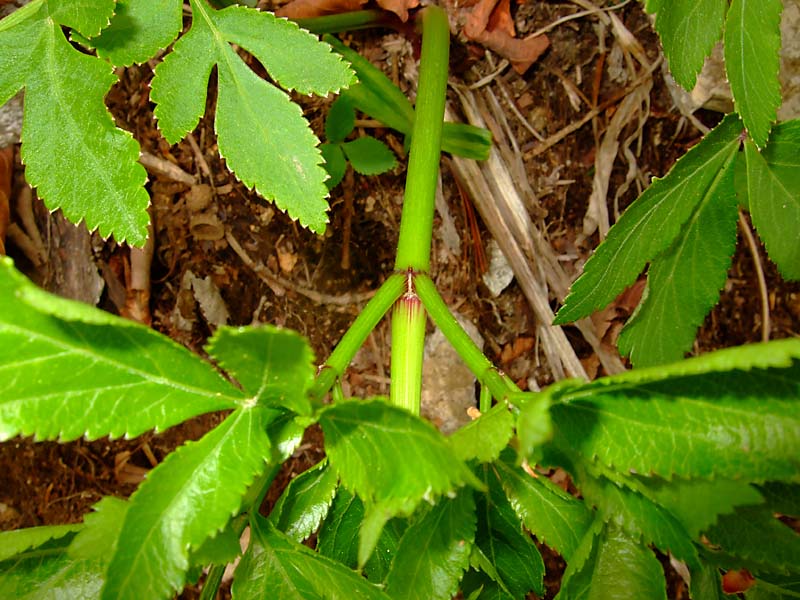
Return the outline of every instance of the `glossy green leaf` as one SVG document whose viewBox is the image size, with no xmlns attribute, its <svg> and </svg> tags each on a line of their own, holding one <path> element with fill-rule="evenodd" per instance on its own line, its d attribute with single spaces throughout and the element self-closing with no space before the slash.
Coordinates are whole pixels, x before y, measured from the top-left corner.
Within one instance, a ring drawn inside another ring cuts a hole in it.
<svg viewBox="0 0 800 600">
<path fill-rule="evenodd" d="M 336 472 L 328 465 L 327 461 L 323 461 L 293 479 L 286 488 L 276 503 L 269 516 L 270 523 L 295 541 L 302 542 L 317 529 L 326 516 L 335 496 L 338 483 Z"/>
<path fill-rule="evenodd" d="M 479 482 L 451 448 L 446 439 L 433 425 L 380 399 L 365 401 L 344 401 L 324 409 L 319 418 L 325 437 L 325 448 L 332 466 L 336 469 L 344 486 L 358 494 L 366 505 L 365 519 L 360 532 L 359 565 L 364 564 L 374 548 L 383 526 L 392 516 L 410 515 L 424 498 L 431 500 L 443 494 L 448 494 L 465 484 L 480 486 Z M 417 461 L 408 458 L 419 457 Z"/>
<path fill-rule="evenodd" d="M 458 583 L 467 567 L 476 530 L 475 502 L 471 491 L 462 489 L 455 497 L 442 499 L 428 510 L 425 514 L 406 529 L 401 540 L 386 580 L 386 589 L 389 596 L 396 600 L 424 598 L 431 600 L 450 600 L 458 589 Z"/>
<path fill-rule="evenodd" d="M 583 274 L 575 281 L 563 307 L 558 312 L 554 323 L 562 324 L 579 319 L 608 304 L 639 276 L 647 263 L 669 248 L 681 233 L 723 168 L 738 149 L 742 123 L 736 115 L 730 115 L 698 144 L 683 156 L 663 179 L 655 179 L 647 190 L 626 210 L 585 265 Z"/>
<path fill-rule="evenodd" d="M 484 572 L 471 569 L 465 575 L 462 581 L 462 594 L 466 600 L 512 600 L 514 597 L 493 580 Z"/>
<path fill-rule="evenodd" d="M 648 10 L 658 10 L 655 23 L 655 27 L 660 36 L 670 70 L 675 80 L 688 91 L 694 87 L 697 75 L 703 66 L 705 60 L 721 37 L 729 0 L 670 0 L 669 2 L 649 3 Z"/>
<path fill-rule="evenodd" d="M 647 289 L 640 303 L 619 336 L 618 345 L 621 354 L 630 356 L 631 361 L 637 368 L 678 361 L 692 348 L 698 329 L 713 306 L 718 302 L 720 292 L 725 284 L 736 242 L 736 231 L 738 220 L 738 209 L 733 179 L 735 148 L 726 164 L 704 192 L 695 210 L 669 248 L 652 260 L 647 279 Z"/>
<path fill-rule="evenodd" d="M 535 449 L 552 438 L 552 424 L 549 411 L 551 400 L 551 394 L 547 391 L 543 393 L 523 393 L 516 395 L 512 402 L 520 408 L 516 427 L 519 444 L 518 453 L 524 457 L 529 457 Z"/>
<path fill-rule="evenodd" d="M 630 537 L 620 528 L 612 524 L 606 524 L 596 535 L 589 531 L 580 545 L 591 548 L 586 560 L 576 568 L 569 564 L 562 580 L 561 589 L 555 600 L 603 600 L 607 599 L 622 600 L 666 600 L 664 575 L 661 565 L 649 549 Z"/>
<path fill-rule="evenodd" d="M 93 512 L 85 514 L 83 526 L 70 545 L 68 550 L 69 556 L 76 560 L 83 560 L 100 561 L 103 565 L 107 564 L 117 543 L 121 528 L 130 503 L 125 500 L 111 496 L 106 496 L 93 506 Z"/>
<path fill-rule="evenodd" d="M 355 171 L 363 175 L 376 175 L 390 170 L 396 167 L 397 163 L 394 153 L 382 142 L 370 136 L 364 136 L 342 144 L 342 149 L 348 160 Z"/>
<path fill-rule="evenodd" d="M 732 0 L 725 23 L 724 47 L 726 74 L 730 83 L 736 111 L 740 114 L 750 136 L 761 149 L 765 146 L 772 124 L 776 119 L 777 110 L 781 103 L 781 87 L 779 78 L 781 37 L 780 25 L 783 0 Z"/>
<path fill-rule="evenodd" d="M 320 146 L 321 155 L 325 161 L 324 167 L 330 176 L 325 183 L 329 190 L 337 186 L 342 180 L 346 172 L 347 166 L 347 161 L 343 152 L 340 144 L 333 144 L 325 143 Z"/>
<path fill-rule="evenodd" d="M 232 591 L 234 597 L 238 600 L 318 600 L 322 598 L 339 598 L 373 600 L 388 600 L 389 596 L 346 567 L 294 541 L 274 528 L 271 524 L 256 514 L 251 521 L 251 543 L 236 571 Z"/>
<path fill-rule="evenodd" d="M 797 409 L 800 392 L 800 362 L 794 362 L 791 367 L 729 372 L 676 378 L 634 386 L 593 390 L 592 394 L 577 393 L 561 405 L 554 405 L 551 410 L 558 446 L 573 448 L 589 460 L 598 460 L 608 467 L 622 472 L 651 473 L 663 476 L 743 478 L 753 482 L 794 477 L 800 467 L 800 413 Z"/>
<path fill-rule="evenodd" d="M 784 278 L 794 280 L 800 279 L 800 119 L 778 125 L 773 131 L 769 143 L 763 152 L 759 152 L 751 141 L 746 142 L 745 149 L 749 208 L 753 222 L 768 251 L 770 257 L 777 265 Z"/>
<path fill-rule="evenodd" d="M 256 327 L 219 328 L 209 341 L 206 350 L 226 372 L 238 381 L 251 401 L 268 407 L 285 407 L 303 416 L 311 413 L 311 404 L 305 393 L 313 381 L 316 370 L 313 353 L 307 341 L 296 332 L 267 325 Z"/>
<path fill-rule="evenodd" d="M 476 493 L 476 503 L 478 518 L 478 526 L 475 544 L 490 564 L 494 573 L 488 573 L 509 596 L 518 600 L 524 600 L 530 591 L 534 591 L 540 596 L 544 594 L 543 578 L 544 574 L 544 564 L 541 556 L 528 533 L 523 530 L 520 520 L 508 500 L 492 465 L 481 465 L 478 469 L 478 474 L 486 486 L 487 492 Z"/>
<path fill-rule="evenodd" d="M 352 533 L 359 529 L 364 517 L 364 506 L 359 498 L 340 486 L 337 491 L 332 507 L 318 534 L 318 551 L 323 555 L 333 559 L 353 569 L 358 566 L 358 538 Z M 390 520 L 384 527 L 379 538 L 374 552 L 364 566 L 363 572 L 371 582 L 380 583 L 385 580 L 405 528 L 405 522 L 398 518 Z"/>
<path fill-rule="evenodd" d="M 768 507 L 759 505 L 738 507 L 734 513 L 721 516 L 716 524 L 704 533 L 714 548 L 718 547 L 723 554 L 731 558 L 721 559 L 724 565 L 733 568 L 746 568 L 755 574 L 762 573 L 794 573 L 800 576 L 800 534 L 774 517 Z"/>
<path fill-rule="evenodd" d="M 255 74 L 231 47 L 233 43 L 251 52 L 283 87 L 300 92 L 325 94 L 351 84 L 354 76 L 345 63 L 326 46 L 288 20 L 276 19 L 272 14 L 234 5 L 221 11 L 212 10 L 205 0 L 192 0 L 193 26 L 175 45 L 173 50 L 157 68 L 152 84 L 151 98 L 157 103 L 155 114 L 165 138 L 174 144 L 195 127 L 204 111 L 209 74 L 217 66 L 218 82 L 216 128 L 220 152 L 240 180 L 316 233 L 324 231 L 327 222 L 326 177 L 316 139 L 297 105 L 291 102 L 287 94 Z"/>
<path fill-rule="evenodd" d="M 182 29 L 182 3 L 178 0 L 117 0 L 115 13 L 109 26 L 102 31 L 100 36 L 88 40 L 88 45 L 97 50 L 98 55 L 109 60 L 113 65 L 124 66 L 145 62 L 167 47 L 175 39 Z"/>
<path fill-rule="evenodd" d="M 57 540 L 81 530 L 84 525 L 78 524 L 43 526 L 0 532 L 0 563 L 16 555 L 44 544 L 50 540 Z"/>
<path fill-rule="evenodd" d="M 61 21 L 48 13 L 48 5 L 36 2 L 0 22 L 0 44 L 4 49 L 0 61 L 0 102 L 4 102 L 21 89 L 26 89 L 21 154 L 26 167 L 26 179 L 34 186 L 50 210 L 61 209 L 66 217 L 76 224 L 83 219 L 90 230 L 98 229 L 103 237 L 114 236 L 117 241 L 143 245 L 147 234 L 149 197 L 143 186 L 146 180 L 146 172 L 138 162 L 139 146 L 129 133 L 117 128 L 104 103 L 104 97 L 116 79 L 109 64 L 100 59 L 81 53 L 71 46 L 61 29 Z M 64 0 L 55 14 L 86 27 L 85 15 L 104 14 L 84 4 Z"/>
<path fill-rule="evenodd" d="M 98 35 L 103 28 L 107 27 L 115 10 L 115 0 L 94 0 L 90 2 L 83 2 L 72 0 L 47 0 L 47 6 L 50 17 L 60 24 L 76 29 L 85 36 L 90 37 Z"/>
<path fill-rule="evenodd" d="M 498 403 L 487 412 L 454 432 L 448 439 L 452 448 L 460 459 L 465 461 L 476 459 L 482 463 L 494 461 L 507 445 L 514 432 L 514 418 L 505 403 Z"/>
<path fill-rule="evenodd" d="M 68 555 L 67 548 L 72 538 L 72 533 L 58 539 L 50 540 L 32 549 L 23 552 L 6 561 L 0 562 L 0 597 L 17 600 L 57 600 L 78 598 L 88 600 L 98 599 L 103 579 L 103 561 L 75 560 Z"/>
<path fill-rule="evenodd" d="M 0 439 L 8 439 L 16 435 L 34 435 L 39 439 L 71 440 L 83 436 L 93 439 L 103 436 L 136 436 L 150 429 L 162 430 L 198 414 L 237 406 L 244 398 L 243 394 L 225 381 L 210 365 L 164 336 L 150 329 L 90 307 L 42 292 L 14 269 L 9 259 L 3 257 L 0 262 L 0 377 L 4 391 L 0 401 Z"/>
<path fill-rule="evenodd" d="M 236 410 L 225 421 L 196 442 L 189 442 L 170 455 L 152 471 L 133 496 L 120 534 L 119 543 L 108 568 L 108 581 L 102 597 L 116 599 L 167 598 L 183 587 L 191 549 L 196 549 L 210 536 L 221 530 L 240 507 L 242 497 L 255 477 L 264 470 L 270 451 L 269 439 L 265 433 L 266 421 L 273 416 L 260 406 Z"/>
<path fill-rule="evenodd" d="M 515 466 L 511 457 L 507 456 L 493 463 L 508 499 L 521 521 L 537 538 L 558 552 L 569 561 L 592 523 L 594 517 L 592 511 L 580 500 L 568 494 L 543 477 L 533 478 L 520 467 Z"/>
<path fill-rule="evenodd" d="M 800 518 L 800 484 L 796 483 L 773 482 L 769 482 L 756 487 L 760 493 L 764 498 L 764 502 L 769 506 L 772 511 L 784 515 Z"/>
<path fill-rule="evenodd" d="M 241 519 L 246 518 L 246 515 L 240 515 L 229 522 L 227 526 L 215 535 L 206 539 L 196 550 L 191 553 L 190 564 L 205 568 L 211 565 L 226 565 L 234 562 L 242 553 L 240 539 L 244 526 L 239 524 Z"/>
<path fill-rule="evenodd" d="M 343 142 L 348 135 L 352 132 L 355 126 L 355 111 L 352 101 L 346 96 L 341 95 L 331 104 L 325 123 L 325 136 L 327 141 L 331 143 L 338 143 Z"/>
</svg>

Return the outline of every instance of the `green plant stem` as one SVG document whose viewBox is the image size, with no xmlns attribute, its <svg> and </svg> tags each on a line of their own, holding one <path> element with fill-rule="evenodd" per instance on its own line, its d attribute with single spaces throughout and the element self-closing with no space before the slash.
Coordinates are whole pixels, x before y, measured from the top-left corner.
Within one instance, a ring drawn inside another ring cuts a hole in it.
<svg viewBox="0 0 800 600">
<path fill-rule="evenodd" d="M 391 26 L 396 23 L 401 24 L 399 20 L 390 13 L 379 10 L 361 10 L 310 18 L 293 19 L 300 27 L 318 35 L 336 33 L 378 27 Z"/>
<path fill-rule="evenodd" d="M 511 392 L 519 391 L 515 384 L 506 376 L 500 373 L 472 340 L 450 311 L 429 276 L 422 274 L 418 274 L 414 281 L 417 293 L 432 320 L 441 330 L 467 366 L 475 375 L 482 385 L 487 387 L 495 399 L 502 400 Z"/>
<path fill-rule="evenodd" d="M 403 407 L 418 416 L 420 411 L 423 354 L 426 319 L 426 314 L 418 296 L 412 290 L 408 290 L 395 305 L 392 315 L 392 343 L 390 400 L 393 405 Z M 410 288 L 413 284 L 413 278 L 410 274 L 407 281 Z"/>
<path fill-rule="evenodd" d="M 225 571 L 226 565 L 212 565 L 203 584 L 199 600 L 215 600 Z"/>
<path fill-rule="evenodd" d="M 383 283 L 376 293 L 368 302 L 356 319 L 344 335 L 323 366 L 309 392 L 309 396 L 312 402 L 320 402 L 322 398 L 331 388 L 337 379 L 341 377 L 358 350 L 363 344 L 367 337 L 404 291 L 406 283 L 406 278 L 404 274 L 393 274 Z"/>
</svg>

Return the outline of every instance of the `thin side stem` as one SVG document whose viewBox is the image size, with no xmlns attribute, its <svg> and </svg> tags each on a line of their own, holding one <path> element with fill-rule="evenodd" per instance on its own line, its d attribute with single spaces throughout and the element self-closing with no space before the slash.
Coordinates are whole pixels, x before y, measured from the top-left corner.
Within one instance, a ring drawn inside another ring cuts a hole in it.
<svg viewBox="0 0 800 600">
<path fill-rule="evenodd" d="M 362 10 L 309 18 L 293 19 L 300 27 L 318 35 L 351 31 L 375 27 L 391 26 L 397 19 L 381 10 Z"/>
<path fill-rule="evenodd" d="M 769 295 L 765 276 L 760 257 L 759 249 L 749 224 L 740 208 L 739 213 L 739 227 L 745 238 L 752 256 L 756 273 L 761 299 L 762 334 L 761 338 L 763 342 L 769 341 L 771 326 L 769 304 Z"/>
<path fill-rule="evenodd" d="M 404 274 L 394 274 L 387 279 L 365 306 L 356 319 L 347 331 L 322 367 L 309 393 L 312 402 L 319 402 L 322 398 L 331 388 L 336 380 L 341 377 L 357 352 L 372 331 L 404 291 L 406 278 Z"/>
<path fill-rule="evenodd" d="M 511 392 L 519 391 L 515 384 L 506 376 L 499 372 L 473 341 L 452 314 L 429 276 L 421 274 L 415 277 L 416 291 L 434 323 L 438 326 L 467 366 L 482 384 L 488 388 L 495 399 L 502 400 Z"/>
</svg>

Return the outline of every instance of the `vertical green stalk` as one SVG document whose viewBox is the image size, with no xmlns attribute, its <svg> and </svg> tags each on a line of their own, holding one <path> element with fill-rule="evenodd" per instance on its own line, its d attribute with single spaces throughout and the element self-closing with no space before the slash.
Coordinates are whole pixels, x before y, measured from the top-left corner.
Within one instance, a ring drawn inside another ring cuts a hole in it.
<svg viewBox="0 0 800 600">
<path fill-rule="evenodd" d="M 448 68 L 449 44 L 449 29 L 446 13 L 436 6 L 430 6 L 421 11 L 423 36 L 419 75 L 419 81 L 406 184 L 395 266 L 396 270 L 407 274 L 406 292 L 397 303 L 392 316 L 391 403 L 419 415 L 420 409 L 421 381 L 426 315 L 414 288 L 414 278 L 417 273 L 425 273 L 429 270 L 435 195 L 438 174 Z"/>
</svg>

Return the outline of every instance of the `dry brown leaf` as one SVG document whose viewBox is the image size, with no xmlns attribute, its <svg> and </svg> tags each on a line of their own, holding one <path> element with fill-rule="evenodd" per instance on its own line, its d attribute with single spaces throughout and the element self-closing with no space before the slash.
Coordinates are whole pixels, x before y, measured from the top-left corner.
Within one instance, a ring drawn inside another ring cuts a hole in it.
<svg viewBox="0 0 800 600">
<path fill-rule="evenodd" d="M 408 19 L 408 11 L 419 6 L 419 0 L 377 0 L 377 4 L 382 8 L 395 14 L 400 18 L 402 22 L 406 22 Z"/>
<path fill-rule="evenodd" d="M 10 221 L 10 210 L 9 203 L 11 191 L 11 184 L 13 176 L 13 168 L 14 146 L 8 146 L 0 150 L 0 255 L 5 255 L 5 244 L 6 234 Z"/>
</svg>

